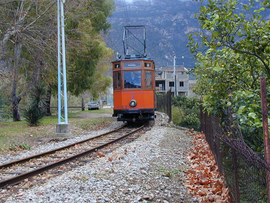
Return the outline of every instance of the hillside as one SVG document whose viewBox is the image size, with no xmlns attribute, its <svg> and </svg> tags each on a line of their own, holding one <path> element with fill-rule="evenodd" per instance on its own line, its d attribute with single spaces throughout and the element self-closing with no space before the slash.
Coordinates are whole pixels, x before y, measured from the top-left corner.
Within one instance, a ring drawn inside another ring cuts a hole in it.
<svg viewBox="0 0 270 203">
<path fill-rule="evenodd" d="M 194 60 L 191 60 L 192 56 L 186 46 L 188 42 L 187 34 L 198 30 L 198 22 L 193 15 L 199 11 L 199 3 L 194 1 L 166 0 L 132 1 L 134 3 L 127 3 L 122 0 L 115 0 L 116 9 L 109 21 L 112 25 L 113 28 L 109 35 L 108 45 L 117 52 L 123 54 L 122 36 L 123 34 L 123 26 L 128 25 L 146 25 L 146 41 L 148 57 L 152 58 L 155 62 L 157 67 L 173 66 L 173 56 L 177 56 L 176 64 L 179 65 L 183 64 L 188 68 L 192 68 L 194 64 Z"/>
</svg>

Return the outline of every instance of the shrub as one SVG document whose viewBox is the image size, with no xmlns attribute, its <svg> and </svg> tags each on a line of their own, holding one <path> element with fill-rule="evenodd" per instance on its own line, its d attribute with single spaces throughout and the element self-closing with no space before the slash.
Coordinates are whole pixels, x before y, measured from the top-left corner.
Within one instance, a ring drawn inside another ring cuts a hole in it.
<svg viewBox="0 0 270 203">
<path fill-rule="evenodd" d="M 176 106 L 172 106 L 172 119 L 173 123 L 177 124 L 178 125 L 181 121 L 182 117 L 183 119 L 184 114 L 184 110 L 181 108 Z"/>
<path fill-rule="evenodd" d="M 32 101 L 31 101 L 29 106 L 24 112 L 24 116 L 26 120 L 30 126 L 36 126 L 39 124 L 39 120 L 45 116 L 44 105 L 45 107 L 45 99 L 43 99 L 45 95 L 46 92 L 43 85 L 39 85 L 41 86 L 36 86 L 31 95 L 32 97 Z"/>
<path fill-rule="evenodd" d="M 195 98 L 190 98 L 182 96 L 179 96 L 172 98 L 172 103 L 173 107 L 172 108 L 172 119 L 175 124 L 183 127 L 192 128 L 197 131 L 200 131 L 200 119 L 199 114 L 200 116 L 199 101 Z"/>
</svg>

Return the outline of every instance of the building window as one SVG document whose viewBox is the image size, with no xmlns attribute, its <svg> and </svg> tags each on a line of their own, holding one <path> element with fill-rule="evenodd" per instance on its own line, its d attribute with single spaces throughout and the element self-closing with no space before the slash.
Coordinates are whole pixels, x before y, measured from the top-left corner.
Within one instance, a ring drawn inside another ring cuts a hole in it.
<svg viewBox="0 0 270 203">
<path fill-rule="evenodd" d="M 161 79 L 163 74 L 163 72 L 157 72 L 156 77 L 157 78 Z"/>
<path fill-rule="evenodd" d="M 184 82 L 180 82 L 179 85 L 180 87 L 184 87 Z"/>
<path fill-rule="evenodd" d="M 159 92 L 160 91 L 165 91 L 165 81 L 156 81 L 156 86 Z"/>
<path fill-rule="evenodd" d="M 169 82 L 169 87 L 174 87 L 174 82 Z"/>
</svg>

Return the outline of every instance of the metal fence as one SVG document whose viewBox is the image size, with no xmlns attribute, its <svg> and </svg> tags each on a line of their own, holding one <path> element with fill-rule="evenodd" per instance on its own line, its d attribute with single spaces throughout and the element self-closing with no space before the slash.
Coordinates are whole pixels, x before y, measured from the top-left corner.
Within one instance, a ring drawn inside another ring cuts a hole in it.
<svg viewBox="0 0 270 203">
<path fill-rule="evenodd" d="M 155 103 L 156 101 L 155 107 L 156 105 L 156 110 L 162 112 L 166 113 L 169 117 L 169 121 L 171 121 L 172 116 L 171 105 L 171 96 L 172 94 L 170 89 L 168 92 L 163 94 L 161 93 L 156 94 Z"/>
<path fill-rule="evenodd" d="M 267 202 L 266 170 L 269 170 L 269 167 L 261 156 L 253 151 L 245 142 L 241 132 L 236 121 L 231 118 L 221 123 L 217 117 L 209 115 L 201 111 L 201 129 L 204 133 L 214 155 L 220 172 L 224 173 L 228 187 L 229 187 L 232 199 L 232 202 L 250 203 L 261 202 Z"/>
<path fill-rule="evenodd" d="M 266 170 L 270 171 L 270 167 L 263 158 L 263 154 L 255 153 L 245 142 L 241 131 L 237 122 L 233 117 L 229 117 L 221 122 L 218 118 L 212 115 L 208 115 L 208 113 L 204 113 L 201 107 L 200 117 L 201 129 L 204 133 L 216 160 L 219 170 L 226 177 L 226 183 L 230 190 L 230 194 L 233 202 L 242 203 L 260 203 L 267 202 L 267 197 Z M 171 120 L 171 93 L 170 91 L 164 94 L 156 94 L 156 110 L 166 113 Z"/>
</svg>

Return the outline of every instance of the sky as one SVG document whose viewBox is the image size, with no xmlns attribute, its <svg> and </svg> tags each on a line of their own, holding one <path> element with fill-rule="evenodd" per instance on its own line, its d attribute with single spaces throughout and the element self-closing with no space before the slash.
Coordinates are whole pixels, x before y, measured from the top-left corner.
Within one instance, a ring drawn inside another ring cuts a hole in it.
<svg viewBox="0 0 270 203">
<path fill-rule="evenodd" d="M 125 0 L 127 4 L 128 3 L 131 3 L 135 0 Z M 150 1 L 148 0 L 143 0 L 146 1 Z"/>
</svg>

